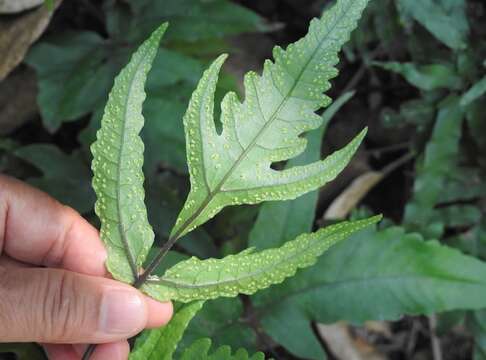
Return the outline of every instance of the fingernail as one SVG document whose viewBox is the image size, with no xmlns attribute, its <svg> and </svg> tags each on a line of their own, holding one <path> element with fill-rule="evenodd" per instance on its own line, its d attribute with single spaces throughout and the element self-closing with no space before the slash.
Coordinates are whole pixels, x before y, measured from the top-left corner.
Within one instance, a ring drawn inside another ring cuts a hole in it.
<svg viewBox="0 0 486 360">
<path fill-rule="evenodd" d="M 142 297 L 136 291 L 120 289 L 109 289 L 103 296 L 101 305 L 99 330 L 104 333 L 111 334 L 131 334 L 141 329 L 144 325 L 146 308 Z"/>
</svg>

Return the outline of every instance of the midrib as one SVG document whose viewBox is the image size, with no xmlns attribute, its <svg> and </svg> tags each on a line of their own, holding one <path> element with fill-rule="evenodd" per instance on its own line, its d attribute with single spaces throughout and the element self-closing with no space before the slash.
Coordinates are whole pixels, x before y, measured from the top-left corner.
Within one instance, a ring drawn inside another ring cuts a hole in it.
<svg viewBox="0 0 486 360">
<path fill-rule="evenodd" d="M 123 146 L 126 142 L 125 135 L 126 137 L 127 120 L 128 116 L 127 115 L 128 104 L 135 82 L 134 80 L 144 59 L 144 54 L 136 65 L 134 73 L 130 79 L 130 83 L 127 95 L 125 99 L 123 114 L 124 121 L 124 125 L 121 130 L 122 145 L 119 148 L 118 155 L 117 178 L 117 201 L 116 199 L 117 209 L 120 220 L 118 223 L 118 227 L 122 241 L 134 279 L 138 277 L 138 272 L 136 262 L 134 256 L 131 251 L 125 231 L 124 224 L 125 219 L 124 218 L 121 207 L 121 185 L 120 187 L 121 179 L 121 168 L 124 146 Z"/>
</svg>

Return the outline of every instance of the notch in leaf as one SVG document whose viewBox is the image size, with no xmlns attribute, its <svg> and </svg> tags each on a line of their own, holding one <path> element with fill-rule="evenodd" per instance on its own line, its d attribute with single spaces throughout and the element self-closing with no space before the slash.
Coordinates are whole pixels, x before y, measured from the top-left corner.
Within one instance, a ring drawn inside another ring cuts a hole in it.
<svg viewBox="0 0 486 360">
<path fill-rule="evenodd" d="M 305 151 L 306 141 L 300 135 L 321 125 L 322 119 L 315 112 L 330 103 L 330 99 L 322 93 L 330 88 L 329 80 L 337 75 L 338 52 L 349 37 L 369 0 L 340 0 L 319 19 L 314 19 L 306 36 L 285 49 L 274 47 L 274 62 L 267 60 L 261 77 L 253 72 L 247 73 L 244 80 L 245 90 L 245 99 L 241 104 L 235 93 L 231 92 L 224 97 L 221 106 L 222 133 L 217 133 L 213 116 L 214 96 L 218 74 L 227 55 L 220 56 L 204 74 L 192 96 L 184 121 L 191 190 L 171 235 L 172 242 L 214 216 L 226 205 L 252 204 L 268 201 L 293 199 L 317 188 L 334 179 L 348 163 L 366 134 L 366 128 L 345 147 L 321 161 L 280 171 L 272 169 L 271 164 L 292 158 Z"/>
<path fill-rule="evenodd" d="M 219 57 L 205 73 L 193 95 L 184 119 L 191 184 L 191 191 L 168 241 L 143 274 L 138 273 L 153 242 L 153 232 L 148 222 L 144 201 L 143 178 L 143 143 L 138 134 L 143 126 L 142 105 L 145 98 L 144 83 L 166 26 L 162 24 L 138 50 L 117 78 L 110 94 L 96 142 L 92 145 L 94 178 L 93 183 L 97 195 L 96 212 L 102 221 L 101 236 L 108 249 L 107 267 L 115 278 L 138 287 L 150 280 L 142 289 L 160 300 L 177 300 L 186 301 L 236 295 L 241 292 L 250 294 L 294 274 L 298 268 L 309 266 L 333 242 L 343 238 L 367 223 L 350 223 L 304 235 L 278 249 L 272 249 L 257 253 L 249 249 L 237 255 L 223 259 L 202 261 L 195 259 L 177 265 L 159 279 L 150 278 L 151 273 L 177 239 L 213 216 L 225 206 L 266 201 L 291 199 L 315 189 L 333 179 L 347 165 L 366 133 L 366 128 L 345 147 L 321 161 L 280 171 L 270 168 L 274 162 L 290 159 L 305 150 L 306 142 L 300 135 L 319 126 L 323 120 L 314 112 L 330 103 L 330 99 L 322 93 L 330 88 L 329 80 L 337 75 L 338 52 L 354 28 L 368 0 L 339 0 L 321 19 L 312 21 L 308 35 L 285 50 L 274 48 L 275 62 L 266 61 L 261 77 L 251 72 L 245 76 L 246 98 L 241 104 L 234 93 L 227 94 L 222 103 L 222 133 L 217 133 L 213 117 L 214 95 L 218 73 L 226 56 Z M 330 238 L 328 232 L 343 228 Z M 244 268 L 248 262 L 256 265 L 251 268 Z M 370 218 L 370 224 L 379 218 Z"/>
</svg>

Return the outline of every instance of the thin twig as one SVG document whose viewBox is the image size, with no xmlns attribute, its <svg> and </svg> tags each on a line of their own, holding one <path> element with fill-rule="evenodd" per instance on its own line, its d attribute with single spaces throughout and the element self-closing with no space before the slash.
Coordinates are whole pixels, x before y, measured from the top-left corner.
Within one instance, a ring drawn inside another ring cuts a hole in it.
<svg viewBox="0 0 486 360">
<path fill-rule="evenodd" d="M 435 360 L 441 360 L 443 359 L 441 346 L 440 341 L 440 340 L 437 336 L 435 331 L 437 324 L 437 318 L 435 314 L 432 315 L 428 317 L 430 335 L 431 343 L 433 358 Z"/>
<path fill-rule="evenodd" d="M 91 356 L 96 348 L 97 345 L 95 344 L 90 344 L 83 355 L 81 360 L 88 360 Z"/>
<path fill-rule="evenodd" d="M 409 142 L 402 142 L 404 143 L 400 143 L 387 146 L 374 149 L 367 150 L 367 151 L 375 156 L 381 155 L 387 153 L 405 149 L 410 147 L 411 143 Z"/>
</svg>

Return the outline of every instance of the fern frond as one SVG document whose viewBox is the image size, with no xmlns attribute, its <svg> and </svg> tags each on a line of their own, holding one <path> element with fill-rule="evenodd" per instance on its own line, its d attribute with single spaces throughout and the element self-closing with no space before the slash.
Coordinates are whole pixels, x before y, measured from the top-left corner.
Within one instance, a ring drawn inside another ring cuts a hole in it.
<svg viewBox="0 0 486 360">
<path fill-rule="evenodd" d="M 346 238 L 353 233 L 380 220 L 382 216 L 375 216 L 368 219 L 350 222 L 344 222 L 324 228 L 314 233 L 300 235 L 295 240 L 287 242 L 279 248 L 269 249 L 256 253 L 254 248 L 249 248 L 238 254 L 228 256 L 222 259 L 213 259 L 203 260 L 193 257 L 177 264 L 171 268 L 161 277 L 151 276 L 142 290 L 160 301 L 173 300 L 184 302 L 213 299 L 219 297 L 234 297 L 240 293 L 250 295 L 273 284 L 281 283 L 285 278 L 293 276 L 298 269 L 313 265 L 318 257 L 324 253 L 329 247 Z"/>
<path fill-rule="evenodd" d="M 145 98 L 144 84 L 159 45 L 160 40 L 168 25 L 163 23 L 136 51 L 128 64 L 117 77 L 105 108 L 100 129 L 97 134 L 97 141 L 90 147 L 93 155 L 92 169 L 94 174 L 93 186 L 97 196 L 95 211 L 101 221 L 101 238 L 105 244 L 108 252 L 107 267 L 115 279 L 130 283 L 136 279 L 139 270 L 153 242 L 154 234 L 147 218 L 147 213 L 144 202 L 143 174 L 142 170 L 144 146 L 139 134 L 144 122 L 142 114 L 142 104 Z"/>
<path fill-rule="evenodd" d="M 266 61 L 262 75 L 251 72 L 245 76 L 244 83 L 246 92 L 244 102 L 240 103 L 235 93 L 227 93 L 221 104 L 223 129 L 221 135 L 217 133 L 213 116 L 214 96 L 219 71 L 226 57 L 221 55 L 204 74 L 193 95 L 184 119 L 188 160 L 191 184 L 191 191 L 172 231 L 172 238 L 178 238 L 211 218 L 225 206 L 241 204 L 252 204 L 264 201 L 292 199 L 317 188 L 334 179 L 350 160 L 366 133 L 366 128 L 345 147 L 321 161 L 280 171 L 271 168 L 272 163 L 292 158 L 304 151 L 307 142 L 300 135 L 321 125 L 322 119 L 314 111 L 330 104 L 330 99 L 322 93 L 330 88 L 329 80 L 337 75 L 338 53 L 354 28 L 369 0 L 338 0 L 336 4 L 319 19 L 314 19 L 306 36 L 286 49 L 276 47 L 273 52 L 275 62 Z"/>
</svg>

